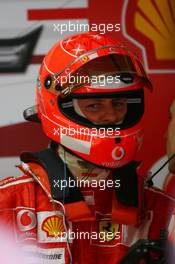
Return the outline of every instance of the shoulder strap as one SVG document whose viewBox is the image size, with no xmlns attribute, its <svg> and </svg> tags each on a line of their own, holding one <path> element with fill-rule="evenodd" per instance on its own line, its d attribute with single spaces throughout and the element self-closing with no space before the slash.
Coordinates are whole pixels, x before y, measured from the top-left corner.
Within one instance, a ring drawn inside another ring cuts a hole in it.
<svg viewBox="0 0 175 264">
<path fill-rule="evenodd" d="M 62 201 L 65 203 L 71 203 L 84 200 L 83 196 L 80 191 L 78 187 L 76 185 L 76 181 L 66 165 L 61 159 L 55 152 L 53 149 L 49 148 L 38 152 L 33 153 L 27 152 L 23 152 L 20 156 L 21 161 L 25 162 L 26 163 L 33 162 L 37 163 L 44 168 L 47 173 L 51 191 L 51 196 L 52 194 L 53 199 L 57 200 Z M 71 182 L 71 187 L 70 185 Z"/>
<path fill-rule="evenodd" d="M 137 165 L 138 165 L 135 161 L 131 161 L 130 163 L 120 168 L 115 169 L 113 170 L 113 174 L 114 180 L 120 180 L 120 188 L 115 189 L 117 198 L 119 202 L 126 206 L 132 206 L 137 207 L 138 205 L 138 184 Z"/>
</svg>

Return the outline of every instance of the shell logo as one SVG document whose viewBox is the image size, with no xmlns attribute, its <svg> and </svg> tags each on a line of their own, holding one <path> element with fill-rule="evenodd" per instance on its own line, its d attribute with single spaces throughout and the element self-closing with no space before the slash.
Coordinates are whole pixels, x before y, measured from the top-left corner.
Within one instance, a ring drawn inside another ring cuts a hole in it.
<svg viewBox="0 0 175 264">
<path fill-rule="evenodd" d="M 131 41 L 142 49 L 143 56 L 146 68 L 150 72 L 168 72 L 175 72 L 175 38 L 174 34 L 175 30 L 175 4 L 174 0 L 164 1 L 160 0 L 154 1 L 156 0 L 135 0 L 131 1 L 125 0 L 122 13 L 123 19 L 123 34 Z"/>
<path fill-rule="evenodd" d="M 47 217 L 44 221 L 42 225 L 42 230 L 45 231 L 48 237 L 58 237 L 62 236 L 62 235 L 65 230 L 63 223 L 63 221 L 61 217 L 55 216 L 49 216 L 51 217 Z"/>
<path fill-rule="evenodd" d="M 138 6 L 140 10 L 136 12 L 135 17 L 135 26 L 138 31 L 141 32 L 151 40 L 153 41 L 156 58 L 160 60 L 163 59 L 175 59 L 175 38 L 173 37 L 172 37 L 175 31 L 175 25 L 173 19 L 171 15 L 171 10 L 168 1 L 157 1 L 161 4 L 156 7 L 154 4 L 155 1 L 151 0 L 146 0 L 148 1 L 138 1 Z"/>
</svg>

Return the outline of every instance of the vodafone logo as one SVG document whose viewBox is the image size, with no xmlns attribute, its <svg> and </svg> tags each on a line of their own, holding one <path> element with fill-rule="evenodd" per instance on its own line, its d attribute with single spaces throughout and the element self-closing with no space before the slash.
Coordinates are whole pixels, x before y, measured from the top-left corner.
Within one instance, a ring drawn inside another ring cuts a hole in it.
<svg viewBox="0 0 175 264">
<path fill-rule="evenodd" d="M 35 214 L 32 211 L 25 209 L 22 210 L 17 213 L 17 224 L 21 232 L 22 231 L 28 231 L 36 227 L 36 218 Z"/>
<path fill-rule="evenodd" d="M 115 160 L 121 160 L 125 154 L 124 149 L 121 147 L 118 146 L 114 148 L 112 152 L 112 158 Z"/>
</svg>

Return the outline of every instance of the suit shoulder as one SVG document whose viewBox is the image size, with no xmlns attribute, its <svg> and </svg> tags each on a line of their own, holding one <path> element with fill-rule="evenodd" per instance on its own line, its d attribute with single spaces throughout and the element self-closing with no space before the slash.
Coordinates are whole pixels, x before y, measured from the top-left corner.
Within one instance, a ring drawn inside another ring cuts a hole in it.
<svg viewBox="0 0 175 264">
<path fill-rule="evenodd" d="M 160 189 L 156 187 L 152 187 L 150 188 L 145 188 L 146 194 L 146 195 L 150 197 L 150 196 L 157 197 L 161 197 L 162 199 L 166 199 L 171 201 L 174 202 L 175 202 L 175 198 L 161 189 Z"/>
<path fill-rule="evenodd" d="M 8 187 L 17 185 L 30 182 L 34 182 L 34 180 L 31 176 L 23 175 L 21 176 L 12 176 L 5 178 L 1 179 L 0 182 L 0 189 L 3 189 L 8 188 Z"/>
</svg>

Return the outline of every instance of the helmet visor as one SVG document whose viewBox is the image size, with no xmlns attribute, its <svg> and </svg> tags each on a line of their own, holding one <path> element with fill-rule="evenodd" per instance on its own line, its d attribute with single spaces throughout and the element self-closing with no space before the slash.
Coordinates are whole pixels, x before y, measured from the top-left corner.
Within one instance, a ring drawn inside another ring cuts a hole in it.
<svg viewBox="0 0 175 264">
<path fill-rule="evenodd" d="M 95 58 L 90 60 L 88 54 L 83 57 L 81 56 L 78 60 L 78 62 L 85 59 L 88 61 L 76 69 L 74 63 L 65 70 L 57 77 L 57 81 L 61 84 L 62 88 L 61 93 L 64 97 L 84 86 L 88 87 L 90 89 L 114 89 L 126 87 L 128 85 L 133 83 L 135 77 L 142 79 L 145 83 L 148 88 L 152 89 L 151 83 L 147 76 L 145 71 L 141 63 L 137 57 L 130 54 L 129 51 L 124 50 L 124 54 L 120 53 L 112 53 L 107 55 L 101 56 Z M 69 73 L 65 74 L 68 69 Z"/>
<path fill-rule="evenodd" d="M 93 94 L 92 93 L 84 95 L 76 94 L 72 97 L 66 97 L 58 99 L 58 104 L 61 111 L 67 118 L 78 124 L 89 127 L 94 127 L 99 128 L 104 127 L 106 128 L 111 127 L 115 128 L 124 129 L 131 127 L 138 122 L 141 118 L 143 114 L 144 110 L 144 97 L 143 88 L 138 90 L 121 92 L 109 93 L 99 94 L 101 93 Z"/>
</svg>

